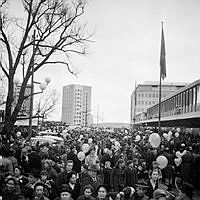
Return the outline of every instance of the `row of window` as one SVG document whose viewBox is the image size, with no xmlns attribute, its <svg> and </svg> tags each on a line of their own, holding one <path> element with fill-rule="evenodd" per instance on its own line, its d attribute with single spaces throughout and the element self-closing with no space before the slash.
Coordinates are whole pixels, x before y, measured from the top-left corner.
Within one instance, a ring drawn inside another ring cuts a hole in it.
<svg viewBox="0 0 200 200">
<path fill-rule="evenodd" d="M 137 105 L 153 105 L 158 102 L 152 101 L 137 101 Z"/>
<path fill-rule="evenodd" d="M 152 98 L 158 98 L 159 97 L 158 93 L 154 94 L 156 93 L 152 94 L 151 93 L 149 94 L 145 93 L 147 94 L 143 93 L 137 93 L 137 97 L 145 97 L 149 98 L 147 97 Z M 165 98 L 166 96 L 166 94 L 162 94 L 162 98 Z"/>
</svg>

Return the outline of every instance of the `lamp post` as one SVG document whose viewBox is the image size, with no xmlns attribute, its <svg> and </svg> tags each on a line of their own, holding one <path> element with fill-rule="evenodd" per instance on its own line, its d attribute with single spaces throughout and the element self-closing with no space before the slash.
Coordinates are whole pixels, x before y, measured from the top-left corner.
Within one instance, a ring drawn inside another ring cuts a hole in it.
<svg viewBox="0 0 200 200">
<path fill-rule="evenodd" d="M 43 92 L 46 88 L 49 83 L 50 83 L 51 79 L 48 77 L 45 78 L 45 83 L 42 83 L 34 81 L 34 72 L 32 73 L 31 82 L 31 86 L 30 101 L 30 109 L 29 124 L 29 139 L 31 138 L 32 134 L 32 126 L 33 110 L 33 96 L 37 94 L 43 93 Z M 39 84 L 39 87 L 41 91 L 36 93 L 34 93 L 34 84 Z"/>
</svg>

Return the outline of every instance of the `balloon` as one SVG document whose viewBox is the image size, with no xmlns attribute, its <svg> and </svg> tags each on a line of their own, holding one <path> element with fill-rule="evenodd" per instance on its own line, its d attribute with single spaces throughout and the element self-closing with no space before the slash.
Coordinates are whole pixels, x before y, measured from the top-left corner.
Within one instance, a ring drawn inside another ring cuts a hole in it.
<svg viewBox="0 0 200 200">
<path fill-rule="evenodd" d="M 180 133 L 181 129 L 179 127 L 175 130 L 179 133 Z"/>
<path fill-rule="evenodd" d="M 167 139 L 168 134 L 167 133 L 163 133 L 163 137 Z"/>
<path fill-rule="evenodd" d="M 167 165 L 168 164 L 168 160 L 165 156 L 161 155 L 162 156 L 158 156 L 156 160 L 156 162 L 157 162 L 160 169 L 164 169 Z"/>
<path fill-rule="evenodd" d="M 85 158 L 85 153 L 81 151 L 77 154 L 78 159 L 81 161 L 83 161 Z"/>
<path fill-rule="evenodd" d="M 181 151 L 177 151 L 175 154 L 177 158 L 180 158 L 182 156 L 180 152 Z"/>
<path fill-rule="evenodd" d="M 182 158 L 180 157 L 176 158 L 174 160 L 176 166 L 178 167 L 182 162 Z"/>
<path fill-rule="evenodd" d="M 136 142 L 140 141 L 141 137 L 140 135 L 136 135 L 135 140 Z"/>
<path fill-rule="evenodd" d="M 21 132 L 18 131 L 16 135 L 18 136 L 16 137 L 21 137 Z"/>
<path fill-rule="evenodd" d="M 83 135 L 80 135 L 79 138 L 82 139 L 83 137 Z"/>
<path fill-rule="evenodd" d="M 168 133 L 169 136 L 172 136 L 172 132 L 170 130 Z"/>
<path fill-rule="evenodd" d="M 175 137 L 179 137 L 179 133 L 177 131 L 175 134 Z"/>
<path fill-rule="evenodd" d="M 89 137 L 88 142 L 90 145 L 93 141 L 93 139 L 91 138 L 90 139 Z"/>
<path fill-rule="evenodd" d="M 90 147 L 89 144 L 86 143 L 82 145 L 82 148 L 81 148 L 84 153 L 87 153 L 88 152 Z"/>
<path fill-rule="evenodd" d="M 151 146 L 155 148 L 159 147 L 159 146 L 161 142 L 161 138 L 160 138 L 159 134 L 155 133 L 152 133 L 149 137 L 149 142 L 151 145 Z"/>
</svg>

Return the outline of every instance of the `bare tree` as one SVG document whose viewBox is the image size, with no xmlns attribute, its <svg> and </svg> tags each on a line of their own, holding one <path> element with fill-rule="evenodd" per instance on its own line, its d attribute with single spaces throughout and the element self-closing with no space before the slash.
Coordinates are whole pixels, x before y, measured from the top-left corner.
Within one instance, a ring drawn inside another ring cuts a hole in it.
<svg viewBox="0 0 200 200">
<path fill-rule="evenodd" d="M 26 99 L 25 90 L 29 80 L 32 74 L 44 66 L 54 64 L 62 64 L 66 66 L 70 73 L 74 74 L 68 63 L 70 55 L 75 54 L 86 55 L 86 45 L 90 40 L 91 35 L 86 30 L 86 25 L 80 24 L 80 18 L 84 13 L 87 4 L 87 0 L 21 0 L 23 4 L 22 10 L 25 14 L 25 20 L 22 19 L 9 17 L 9 0 L 3 0 L 0 4 L 0 39 L 1 55 L 0 66 L 7 78 L 8 82 L 8 87 L 5 114 L 5 121 L 2 133 L 7 139 L 13 131 L 14 123 L 16 122 L 18 114 L 25 99 Z M 23 78 L 18 100 L 14 108 L 12 107 L 14 88 L 13 81 L 17 71 L 21 71 L 23 75 Z"/>
<path fill-rule="evenodd" d="M 55 111 L 59 96 L 56 91 L 57 90 L 53 89 L 43 93 L 40 97 L 37 103 L 36 102 L 36 106 L 35 111 L 36 111 L 34 116 L 39 118 L 40 116 L 43 119 L 48 117 Z"/>
</svg>

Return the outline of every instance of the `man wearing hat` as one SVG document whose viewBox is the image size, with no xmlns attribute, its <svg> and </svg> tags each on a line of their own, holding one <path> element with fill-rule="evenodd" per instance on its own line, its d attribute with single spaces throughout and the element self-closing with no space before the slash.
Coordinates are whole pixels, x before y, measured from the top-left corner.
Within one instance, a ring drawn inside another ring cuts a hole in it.
<svg viewBox="0 0 200 200">
<path fill-rule="evenodd" d="M 136 185 L 135 183 L 136 189 L 135 200 L 149 200 L 149 198 L 145 193 L 147 192 L 148 186 L 146 182 L 144 181 L 146 180 L 140 179 L 139 179 L 137 183 Z"/>
<path fill-rule="evenodd" d="M 102 178 L 97 175 L 97 174 L 99 170 L 98 166 L 96 165 L 91 165 L 91 167 L 89 168 L 87 176 L 86 176 L 83 178 L 81 184 L 80 182 L 81 186 L 81 194 L 83 194 L 83 189 L 85 185 L 91 185 L 94 189 L 93 196 L 94 196 L 98 195 L 95 193 L 97 188 L 98 188 L 99 185 L 103 184 L 103 182 Z"/>
</svg>

